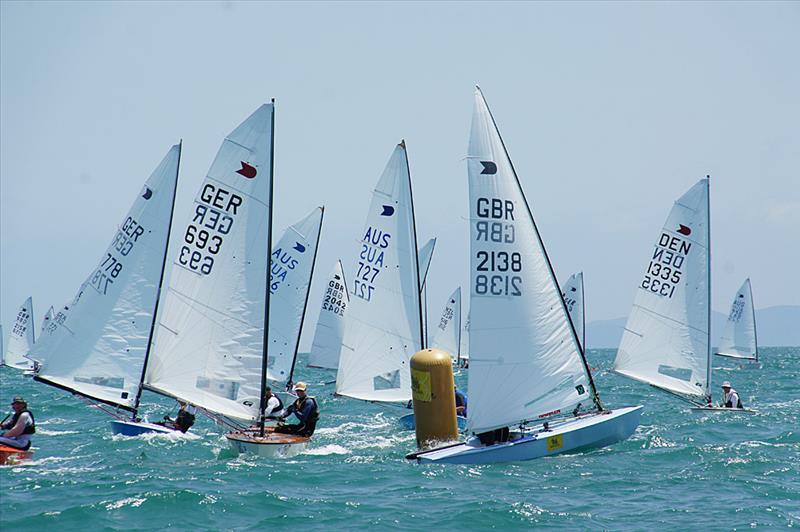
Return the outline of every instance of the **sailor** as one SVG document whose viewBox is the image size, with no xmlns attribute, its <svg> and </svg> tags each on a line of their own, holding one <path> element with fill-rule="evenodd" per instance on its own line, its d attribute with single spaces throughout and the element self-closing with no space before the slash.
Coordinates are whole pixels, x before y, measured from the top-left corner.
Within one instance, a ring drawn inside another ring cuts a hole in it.
<svg viewBox="0 0 800 532">
<path fill-rule="evenodd" d="M 282 414 L 281 421 L 293 413 L 301 423 L 290 425 L 280 425 L 275 428 L 275 432 L 290 434 L 295 434 L 301 436 L 311 436 L 315 429 L 319 417 L 317 401 L 313 397 L 306 395 L 307 385 L 303 382 L 297 382 L 292 389 L 298 397 Z"/>
<path fill-rule="evenodd" d="M 31 445 L 30 436 L 35 433 L 35 421 L 32 413 L 28 410 L 26 401 L 22 397 L 16 396 L 12 401 L 11 405 L 14 413 L 10 420 L 0 423 L 0 427 L 6 431 L 0 437 L 0 444 L 18 449 L 27 450 Z"/>
<path fill-rule="evenodd" d="M 457 416 L 466 417 L 467 415 L 467 397 L 465 393 L 454 386 L 455 399 L 456 411 Z"/>
<path fill-rule="evenodd" d="M 266 419 L 279 419 L 283 411 L 283 404 L 280 398 L 272 393 L 271 387 L 265 387 L 265 396 L 266 402 L 265 415 Z"/>
<path fill-rule="evenodd" d="M 168 416 L 164 416 L 164 421 L 156 423 L 186 433 L 189 429 L 194 424 L 196 416 L 196 407 L 182 400 L 178 400 L 180 408 L 174 421 Z"/>
<path fill-rule="evenodd" d="M 720 406 L 727 408 L 736 408 L 740 409 L 744 407 L 743 406 L 737 392 L 731 387 L 731 383 L 728 381 L 724 381 L 721 386 L 724 393 L 723 400 Z"/>
</svg>

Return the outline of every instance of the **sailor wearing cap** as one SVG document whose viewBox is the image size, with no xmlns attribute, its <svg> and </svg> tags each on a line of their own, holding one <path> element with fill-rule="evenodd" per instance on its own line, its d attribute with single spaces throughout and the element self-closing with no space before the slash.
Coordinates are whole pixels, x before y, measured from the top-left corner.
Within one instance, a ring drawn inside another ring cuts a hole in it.
<svg viewBox="0 0 800 532">
<path fill-rule="evenodd" d="M 315 429 L 319 416 L 317 403 L 314 397 L 306 395 L 307 385 L 303 382 L 298 382 L 292 387 L 298 398 L 286 409 L 281 417 L 281 421 L 293 413 L 301 423 L 289 425 L 280 425 L 275 428 L 275 432 L 291 434 L 296 434 L 302 436 L 311 436 Z"/>
<path fill-rule="evenodd" d="M 723 400 L 721 406 L 728 408 L 737 408 L 741 409 L 743 407 L 737 392 L 731 387 L 731 383 L 728 381 L 724 381 L 721 386 L 723 390 L 724 394 Z"/>
<path fill-rule="evenodd" d="M 30 436 L 35 433 L 35 421 L 32 413 L 28 410 L 26 401 L 22 397 L 16 396 L 12 401 L 11 405 L 14 413 L 10 420 L 0 423 L 0 427 L 6 431 L 0 437 L 0 444 L 19 449 L 27 450 L 31 446 Z"/>
</svg>

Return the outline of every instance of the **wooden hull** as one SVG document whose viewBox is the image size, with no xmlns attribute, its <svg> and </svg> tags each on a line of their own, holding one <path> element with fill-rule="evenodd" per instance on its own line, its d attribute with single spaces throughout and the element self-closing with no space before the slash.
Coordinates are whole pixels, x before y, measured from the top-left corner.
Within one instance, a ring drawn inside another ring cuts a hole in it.
<svg viewBox="0 0 800 532">
<path fill-rule="evenodd" d="M 415 420 L 414 413 L 410 413 L 400 417 L 398 420 L 398 422 L 404 430 L 415 430 Z M 459 431 L 463 431 L 466 430 L 467 423 L 467 419 L 465 417 L 457 416 L 457 423 Z"/>
<path fill-rule="evenodd" d="M 510 441 L 486 446 L 474 436 L 465 442 L 411 454 L 406 457 L 422 463 L 484 464 L 529 460 L 558 454 L 583 451 L 606 446 L 625 440 L 633 434 L 639 424 L 642 406 L 633 406 L 585 415 L 559 423 L 553 422 L 550 430 L 544 431 L 542 425 L 523 432 L 513 433 Z"/>
<path fill-rule="evenodd" d="M 311 438 L 307 437 L 273 432 L 275 427 L 265 427 L 264 436 L 260 436 L 258 429 L 248 429 L 241 431 L 234 431 L 225 435 L 232 449 L 238 453 L 245 453 L 268 458 L 287 458 L 295 456 L 304 451 L 310 442 Z"/>
<path fill-rule="evenodd" d="M 115 420 L 111 422 L 113 434 L 128 436 L 137 436 L 148 433 L 162 433 L 167 434 L 176 432 L 176 430 L 164 426 L 146 422 L 139 422 Z"/>
<path fill-rule="evenodd" d="M 755 410 L 746 408 L 732 408 L 712 406 L 706 406 L 702 407 L 695 407 L 691 408 L 692 411 L 697 412 L 716 412 L 737 413 L 741 413 L 754 414 L 757 412 Z"/>
<path fill-rule="evenodd" d="M 33 453 L 29 450 L 22 450 L 4 445 L 0 445 L 0 465 L 13 465 L 31 458 Z"/>
</svg>

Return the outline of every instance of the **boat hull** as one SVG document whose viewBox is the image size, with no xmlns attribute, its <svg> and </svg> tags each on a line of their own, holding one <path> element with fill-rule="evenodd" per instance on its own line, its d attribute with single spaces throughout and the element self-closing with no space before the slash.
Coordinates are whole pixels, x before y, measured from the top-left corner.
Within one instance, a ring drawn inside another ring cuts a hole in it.
<svg viewBox="0 0 800 532">
<path fill-rule="evenodd" d="M 398 422 L 404 430 L 415 430 L 415 420 L 414 413 L 409 413 L 399 418 Z M 459 431 L 462 431 L 466 430 L 467 423 L 467 419 L 461 416 L 457 416 L 457 423 Z"/>
<path fill-rule="evenodd" d="M 718 407 L 714 406 L 708 407 L 707 405 L 703 407 L 695 407 L 691 408 L 692 411 L 697 412 L 716 412 L 737 413 L 741 413 L 754 414 L 757 412 L 755 410 L 746 408 L 738 408 Z"/>
<path fill-rule="evenodd" d="M 162 433 L 167 434 L 176 432 L 176 430 L 157 424 L 145 422 L 138 422 L 117 420 L 111 421 L 113 434 L 128 436 L 137 436 L 148 433 Z"/>
<path fill-rule="evenodd" d="M 304 451 L 310 442 L 310 437 L 278 433 L 274 432 L 274 427 L 265 427 L 265 432 L 262 437 L 257 429 L 229 432 L 226 437 L 232 449 L 238 453 L 245 453 L 267 458 L 289 458 L 297 455 Z"/>
<path fill-rule="evenodd" d="M 13 465 L 25 460 L 32 458 L 32 451 L 19 449 L 4 445 L 0 445 L 0 465 Z"/>
<path fill-rule="evenodd" d="M 411 454 L 406 457 L 422 463 L 484 464 L 529 460 L 558 454 L 583 451 L 606 446 L 625 440 L 634 433 L 640 422 L 642 406 L 620 408 L 599 413 L 588 414 L 553 425 L 548 431 L 544 431 L 542 426 L 520 433 L 516 433 L 517 438 L 507 442 L 483 445 L 476 436 L 466 442 Z"/>
</svg>

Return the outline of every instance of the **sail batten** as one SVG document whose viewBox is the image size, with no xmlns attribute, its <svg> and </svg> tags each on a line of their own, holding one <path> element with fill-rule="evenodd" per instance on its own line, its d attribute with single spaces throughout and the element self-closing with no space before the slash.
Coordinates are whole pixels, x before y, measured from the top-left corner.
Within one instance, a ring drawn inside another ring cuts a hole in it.
<svg viewBox="0 0 800 532">
<path fill-rule="evenodd" d="M 477 433 L 513 425 L 525 420 L 545 418 L 573 408 L 579 403 L 592 404 L 595 394 L 579 343 L 551 265 L 526 199 L 495 122 L 479 89 L 476 92 L 467 162 L 469 179 L 471 260 L 469 371 L 470 410 L 468 430 Z"/>
<path fill-rule="evenodd" d="M 136 407 L 142 372 L 153 324 L 163 266 L 163 257 L 168 243 L 169 223 L 173 208 L 180 156 L 180 145 L 174 145 L 146 182 L 98 265 L 83 284 L 72 302 L 49 321 L 45 332 L 32 351 L 32 357 L 41 363 L 36 375 L 37 380 L 97 401 L 133 411 Z"/>
<path fill-rule="evenodd" d="M 675 202 L 656 240 L 644 273 L 637 289 L 631 313 L 625 326 L 614 365 L 615 372 L 678 394 L 702 398 L 708 397 L 710 380 L 709 344 L 710 280 L 708 178 L 701 180 Z"/>
</svg>

